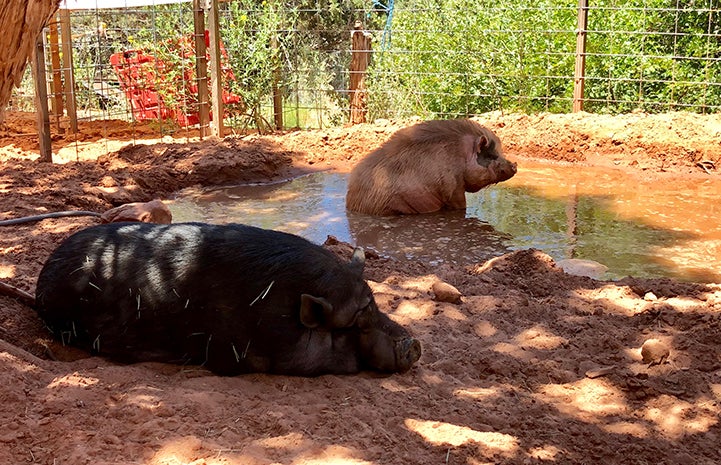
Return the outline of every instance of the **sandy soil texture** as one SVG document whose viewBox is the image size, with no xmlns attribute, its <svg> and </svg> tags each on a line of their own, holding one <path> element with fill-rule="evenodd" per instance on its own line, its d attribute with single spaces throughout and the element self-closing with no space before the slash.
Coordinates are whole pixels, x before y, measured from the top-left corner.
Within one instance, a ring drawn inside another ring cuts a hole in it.
<svg viewBox="0 0 721 465">
<path fill-rule="evenodd" d="M 721 464 L 721 284 L 630 278 L 614 282 L 567 275 L 545 254 L 532 248 L 468 266 L 432 266 L 422 262 L 405 263 L 370 255 L 365 272 L 380 307 L 420 339 L 425 352 L 410 373 L 382 377 L 371 373 L 307 378 L 255 374 L 220 378 L 201 368 L 153 363 L 122 365 L 57 346 L 33 310 L 13 297 L 0 297 L 0 464 L 328 464 Z M 347 170 L 404 123 L 378 122 L 371 125 L 199 141 L 188 137 L 155 139 L 151 128 L 117 123 L 84 124 L 77 135 L 55 133 L 53 142 L 59 164 L 37 164 L 33 115 L 9 114 L 0 134 L 0 219 L 68 209 L 103 211 L 121 203 L 166 197 L 184 187 L 284 179 L 313 170 Z M 630 176 L 646 176 L 671 185 L 678 176 L 719 179 L 716 168 L 721 164 L 721 116 L 677 113 L 650 116 L 641 113 L 620 116 L 487 114 L 477 119 L 498 133 L 509 155 L 523 168 L 524 159 L 541 158 L 578 165 L 599 164 L 627 169 Z M 68 218 L 0 228 L 0 281 L 32 293 L 40 269 L 50 252 L 69 234 L 98 221 L 94 218 Z M 432 289 L 438 280 L 453 285 L 463 294 L 460 304 L 438 302 Z M 325 246 L 347 259 L 352 245 L 332 242 Z M 60 359 L 52 361 L 48 348 Z"/>
</svg>

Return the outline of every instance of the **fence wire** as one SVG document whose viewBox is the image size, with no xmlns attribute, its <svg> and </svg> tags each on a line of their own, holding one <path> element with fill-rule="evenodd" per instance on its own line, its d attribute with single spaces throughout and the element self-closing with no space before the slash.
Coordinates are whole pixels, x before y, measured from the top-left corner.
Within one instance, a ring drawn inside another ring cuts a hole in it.
<svg viewBox="0 0 721 465">
<path fill-rule="evenodd" d="M 598 113 L 689 111 L 712 114 L 721 110 L 721 0 L 689 0 L 589 1 L 584 76 L 575 76 L 579 4 L 571 1 L 530 0 L 521 5 L 511 1 L 445 0 L 402 0 L 381 3 L 368 0 L 331 0 L 326 2 L 265 0 L 236 0 L 220 3 L 221 40 L 225 51 L 224 89 L 238 100 L 228 103 L 227 124 L 234 128 L 274 127 L 273 94 L 281 94 L 283 127 L 320 127 L 347 123 L 350 113 L 351 31 L 358 20 L 371 40 L 371 60 L 365 74 L 367 119 L 419 117 L 428 118 L 463 117 L 490 111 L 569 112 L 573 109 L 574 83 L 584 80 L 583 110 Z M 172 131 L 192 123 L 175 116 L 196 114 L 199 103 L 191 91 L 197 86 L 193 57 L 182 54 L 180 42 L 194 38 L 192 2 L 127 9 L 102 9 L 71 12 L 72 54 L 78 117 L 85 120 L 142 119 L 110 60 L 113 55 L 138 49 L 155 58 L 145 78 L 153 96 L 173 111 L 158 126 Z M 54 60 L 50 34 L 45 35 L 50 101 L 55 107 L 63 105 L 59 95 L 67 66 Z M 11 110 L 34 110 L 32 83 L 29 76 L 11 101 Z"/>
</svg>

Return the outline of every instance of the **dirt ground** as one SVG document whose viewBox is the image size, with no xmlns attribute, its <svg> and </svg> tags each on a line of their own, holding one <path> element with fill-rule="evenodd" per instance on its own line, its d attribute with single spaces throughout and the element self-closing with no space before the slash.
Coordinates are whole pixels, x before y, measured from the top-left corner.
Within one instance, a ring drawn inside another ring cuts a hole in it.
<svg viewBox="0 0 721 465">
<path fill-rule="evenodd" d="M 628 278 L 614 282 L 567 275 L 542 251 L 524 250 L 466 267 L 368 258 L 366 274 L 380 308 L 406 327 L 423 343 L 423 356 L 409 373 L 382 377 L 372 374 L 307 378 L 255 374 L 220 378 L 200 368 L 147 363 L 125 366 L 57 347 L 32 309 L 12 297 L 0 297 L 0 463 L 85 464 L 467 464 L 721 464 L 721 284 L 676 282 L 672 280 Z M 384 121 L 354 127 L 197 141 L 188 132 L 158 140 L 154 128 L 116 123 L 84 123 L 76 135 L 54 132 L 53 144 L 59 164 L 38 164 L 33 115 L 10 114 L 0 132 L 0 219 L 68 209 L 103 211 L 120 203 L 166 197 L 184 187 L 283 179 L 314 170 L 346 170 L 403 124 Z M 526 115 L 493 113 L 477 119 L 498 133 L 510 158 L 520 164 L 533 157 L 583 165 L 600 164 L 628 169 L 629 177 L 646 176 L 671 185 L 679 177 L 717 178 L 721 157 L 721 117 L 679 113 L 656 115 Z M 0 280 L 33 294 L 37 275 L 48 255 L 68 234 L 95 223 L 94 218 L 69 218 L 1 228 L 0 233 Z M 464 295 L 460 305 L 435 301 L 431 286 L 439 280 L 452 284 Z M 347 258 L 352 247 L 342 243 L 326 246 Z M 64 361 L 50 360 L 48 346 Z"/>
</svg>

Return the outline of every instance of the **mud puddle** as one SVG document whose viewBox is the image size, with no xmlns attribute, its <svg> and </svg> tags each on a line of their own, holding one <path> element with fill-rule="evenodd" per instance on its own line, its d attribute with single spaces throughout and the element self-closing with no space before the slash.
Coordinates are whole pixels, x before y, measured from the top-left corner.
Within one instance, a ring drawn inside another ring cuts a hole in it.
<svg viewBox="0 0 721 465">
<path fill-rule="evenodd" d="M 597 277 L 614 280 L 628 275 L 642 277 L 668 276 L 686 280 L 721 282 L 721 209 L 717 199 L 721 197 L 721 183 L 712 179 L 660 181 L 631 177 L 621 170 L 525 162 L 516 176 L 507 182 L 467 195 L 468 205 L 466 212 L 444 212 L 426 215 L 379 218 L 345 212 L 344 204 L 347 174 L 317 173 L 286 182 L 269 185 L 240 186 L 204 191 L 183 191 L 170 205 L 175 221 L 237 222 L 294 233 L 321 244 L 328 235 L 375 250 L 383 255 L 404 259 L 420 259 L 435 264 L 452 262 L 463 265 L 477 263 L 513 250 L 533 247 L 544 251 L 558 261 L 570 259 L 597 262 L 609 269 L 593 268 Z"/>
</svg>

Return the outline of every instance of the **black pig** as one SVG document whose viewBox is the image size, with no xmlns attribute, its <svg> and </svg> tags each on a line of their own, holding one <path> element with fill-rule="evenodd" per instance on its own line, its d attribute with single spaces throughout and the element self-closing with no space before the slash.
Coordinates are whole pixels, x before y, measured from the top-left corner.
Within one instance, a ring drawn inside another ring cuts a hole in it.
<svg viewBox="0 0 721 465">
<path fill-rule="evenodd" d="M 40 273 L 36 293 L 36 309 L 57 339 L 121 362 L 156 361 L 202 364 L 217 374 L 230 375 L 251 372 L 266 372 L 297 375 L 346 374 L 366 369 L 387 372 L 406 372 L 420 356 L 420 343 L 378 309 L 369 286 L 361 277 L 365 258 L 361 249 L 356 250 L 350 263 L 344 263 L 325 249 L 295 235 L 241 225 L 115 223 L 88 228 L 69 237 L 52 253 Z"/>
</svg>

